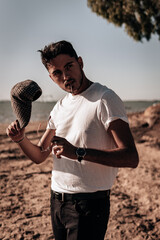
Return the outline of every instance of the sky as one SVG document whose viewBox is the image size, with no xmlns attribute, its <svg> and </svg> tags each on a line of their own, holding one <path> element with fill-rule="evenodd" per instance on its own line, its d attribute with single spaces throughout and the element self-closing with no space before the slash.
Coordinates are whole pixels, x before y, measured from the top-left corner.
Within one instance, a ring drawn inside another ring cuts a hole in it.
<svg viewBox="0 0 160 240">
<path fill-rule="evenodd" d="M 36 81 L 42 89 L 43 92 L 40 101 L 57 100 L 65 95 L 65 92 L 55 85 L 49 77 L 47 71 L 41 62 L 40 55 L 37 51 L 52 42 L 63 40 L 70 41 L 76 50 L 78 55 L 82 57 L 84 64 L 84 71 L 87 77 L 94 82 L 98 82 L 114 90 L 120 96 L 122 100 L 160 100 L 160 42 L 157 36 L 153 36 L 149 42 L 144 40 L 143 43 L 137 42 L 127 35 L 123 28 L 115 27 L 112 23 L 108 23 L 107 20 L 93 13 L 87 5 L 87 0 L 0 0 L 0 79 L 1 83 L 0 94 L 0 100 L 10 100 L 10 90 L 16 83 L 28 79 Z"/>
</svg>

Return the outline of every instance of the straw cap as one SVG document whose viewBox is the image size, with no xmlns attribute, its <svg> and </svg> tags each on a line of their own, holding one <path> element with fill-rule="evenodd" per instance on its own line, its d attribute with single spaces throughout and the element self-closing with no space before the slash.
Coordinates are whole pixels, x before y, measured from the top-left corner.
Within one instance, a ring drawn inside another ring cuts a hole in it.
<svg viewBox="0 0 160 240">
<path fill-rule="evenodd" d="M 18 120 L 20 125 L 20 128 L 23 128 L 28 125 L 31 115 L 32 106 L 32 102 L 36 100 L 41 96 L 42 92 L 41 88 L 38 85 L 35 81 L 31 80 L 26 80 L 16 84 L 11 90 L 11 102 L 12 108 L 17 117 Z"/>
</svg>

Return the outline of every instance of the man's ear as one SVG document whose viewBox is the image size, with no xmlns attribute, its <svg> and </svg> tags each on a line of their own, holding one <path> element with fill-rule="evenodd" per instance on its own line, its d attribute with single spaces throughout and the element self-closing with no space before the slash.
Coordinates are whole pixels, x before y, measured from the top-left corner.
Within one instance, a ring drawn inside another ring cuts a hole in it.
<svg viewBox="0 0 160 240">
<path fill-rule="evenodd" d="M 81 68 L 83 69 L 83 65 L 84 67 L 82 57 L 78 57 L 78 62 Z"/>
</svg>

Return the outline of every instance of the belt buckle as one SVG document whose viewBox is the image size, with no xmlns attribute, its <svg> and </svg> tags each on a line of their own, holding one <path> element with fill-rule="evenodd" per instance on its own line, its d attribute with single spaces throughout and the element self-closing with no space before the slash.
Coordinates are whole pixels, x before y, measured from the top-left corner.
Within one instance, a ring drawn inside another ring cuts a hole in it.
<svg viewBox="0 0 160 240">
<path fill-rule="evenodd" d="M 64 193 L 55 192 L 55 194 L 60 201 L 64 202 Z"/>
<path fill-rule="evenodd" d="M 61 193 L 62 198 L 61 201 L 64 202 L 64 193 Z"/>
</svg>

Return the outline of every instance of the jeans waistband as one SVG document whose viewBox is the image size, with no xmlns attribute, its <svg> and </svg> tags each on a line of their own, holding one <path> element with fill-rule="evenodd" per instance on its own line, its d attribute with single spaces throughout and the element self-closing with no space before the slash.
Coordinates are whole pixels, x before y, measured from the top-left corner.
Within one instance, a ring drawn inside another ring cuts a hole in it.
<svg viewBox="0 0 160 240">
<path fill-rule="evenodd" d="M 74 193 L 76 194 L 62 193 L 56 192 L 52 190 L 51 190 L 53 194 L 53 198 L 56 199 L 60 200 L 61 201 L 65 201 L 80 200 L 97 199 L 107 198 L 110 194 L 110 190 L 99 191 L 95 192 L 87 193 Z"/>
</svg>

